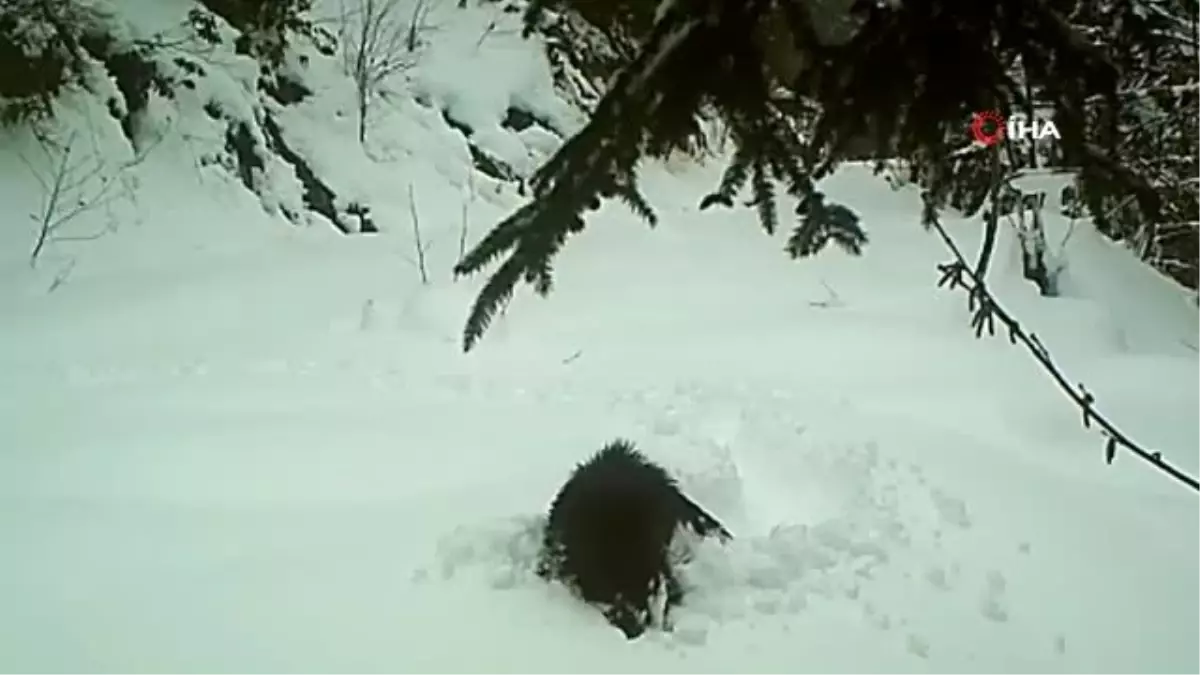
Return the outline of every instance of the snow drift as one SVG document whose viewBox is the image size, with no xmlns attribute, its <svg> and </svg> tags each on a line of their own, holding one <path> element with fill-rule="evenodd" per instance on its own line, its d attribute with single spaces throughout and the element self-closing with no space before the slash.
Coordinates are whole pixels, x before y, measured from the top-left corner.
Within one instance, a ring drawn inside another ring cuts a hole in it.
<svg viewBox="0 0 1200 675">
<path fill-rule="evenodd" d="M 430 18 L 439 30 L 414 68 L 391 84 L 365 149 L 356 142 L 352 91 L 335 58 L 309 53 L 306 100 L 278 108 L 246 93 L 238 60 L 226 53 L 190 101 L 152 102 L 153 149 L 138 156 L 98 98 L 79 93 L 65 106 L 56 131 L 87 140 L 78 152 L 121 180 L 116 198 L 71 220 L 30 268 L 44 177 L 55 165 L 26 131 L 0 136 L 0 382 L 0 538 L 0 668 L 11 671 L 709 672 L 1192 671 L 1199 667 L 1197 497 L 1124 454 L 1106 467 L 1100 442 L 1027 354 L 1001 340 L 974 339 L 962 295 L 933 289 L 946 250 L 916 223 L 919 199 L 849 165 L 823 184 L 832 196 L 859 209 L 873 241 L 860 260 L 835 253 L 791 263 L 746 211 L 698 212 L 697 201 L 718 179 L 720 163 L 648 168 L 644 185 L 664 223 L 653 232 L 613 204 L 559 258 L 559 287 L 548 301 L 520 294 L 474 353 L 459 353 L 460 325 L 479 282 L 450 278 L 462 239 L 472 242 L 523 199 L 512 184 L 473 172 L 469 140 L 446 119 L 473 128 L 472 142 L 526 172 L 558 143 L 551 131 L 516 131 L 502 124 L 509 108 L 522 105 L 567 128 L 582 116 L 554 96 L 546 62 L 500 5 L 439 4 Z M 1199 466 L 1196 308 L 1174 287 L 1081 222 L 1066 243 L 1062 298 L 1044 299 L 1021 276 L 1017 243 L 1005 232 L 992 271 L 993 292 L 1048 345 L 1067 373 L 1089 384 L 1106 416 L 1195 476 Z M 532 574 L 542 514 L 572 465 L 618 434 L 682 476 L 684 487 L 739 534 L 727 547 L 703 545 L 686 571 L 691 590 L 673 631 L 626 644 L 601 618 Z M 223 126 L 202 112 L 206 97 L 250 117 L 269 109 L 289 144 L 347 202 L 368 204 L 379 234 L 346 236 L 307 209 L 293 167 L 264 163 L 257 195 L 212 157 L 224 152 Z M 125 14 L 134 30 L 157 31 L 186 1 Z M 977 245 L 977 222 L 947 222 L 966 251 Z M 419 273 L 414 230 L 421 235 L 428 281 Z"/>
</svg>

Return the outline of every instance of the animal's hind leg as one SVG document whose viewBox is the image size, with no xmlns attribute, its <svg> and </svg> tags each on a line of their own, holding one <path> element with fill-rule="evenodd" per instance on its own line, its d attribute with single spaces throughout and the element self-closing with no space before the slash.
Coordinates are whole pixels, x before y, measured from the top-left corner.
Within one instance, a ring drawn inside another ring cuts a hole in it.
<svg viewBox="0 0 1200 675">
<path fill-rule="evenodd" d="M 673 623 L 671 619 L 672 610 L 682 604 L 684 593 L 683 587 L 672 569 L 669 566 L 663 570 L 663 579 L 665 583 L 666 596 L 662 618 L 662 627 L 664 631 L 671 631 L 673 628 Z"/>
</svg>

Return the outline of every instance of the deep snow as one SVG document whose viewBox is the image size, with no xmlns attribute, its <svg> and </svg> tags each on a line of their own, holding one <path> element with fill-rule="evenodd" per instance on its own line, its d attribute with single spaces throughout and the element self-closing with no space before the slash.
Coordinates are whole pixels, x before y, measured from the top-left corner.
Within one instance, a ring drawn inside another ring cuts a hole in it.
<svg viewBox="0 0 1200 675">
<path fill-rule="evenodd" d="M 521 293 L 474 353 L 459 353 L 461 323 L 480 281 L 451 279 L 464 212 L 472 241 L 521 201 L 515 190 L 469 174 L 466 145 L 423 100 L 462 108 L 498 154 L 526 152 L 525 171 L 546 155 L 546 138 L 500 128 L 505 108 L 517 101 L 569 126 L 575 114 L 551 95 L 548 67 L 497 5 L 461 10 L 444 1 L 433 13 L 437 36 L 374 120 L 369 154 L 355 144 L 352 91 L 332 59 L 311 61 L 318 96 L 282 113 L 287 132 L 343 190 L 370 203 L 383 234 L 345 238 L 320 221 L 297 227 L 265 209 L 225 171 L 192 161 L 221 143 L 207 120 L 183 103 L 156 107 L 162 139 L 125 177 L 130 191 L 70 223 L 69 235 L 120 224 L 99 240 L 52 243 L 34 270 L 28 265 L 40 192 L 27 164 L 41 161 L 27 133 L 0 136 L 0 379 L 0 669 L 7 671 L 840 672 L 1197 672 L 1200 529 L 1196 495 L 1125 454 L 1106 467 L 1100 441 L 1029 355 L 1002 338 L 975 340 L 961 293 L 935 290 L 936 265 L 949 255 L 918 223 L 914 192 L 893 192 L 863 167 L 847 166 L 823 186 L 860 212 L 873 240 L 862 259 L 831 251 L 811 260 L 790 262 L 747 210 L 698 212 L 698 199 L 716 183 L 722 164 L 649 166 L 644 185 L 664 223 L 652 232 L 617 205 L 606 205 L 558 259 L 558 290 L 546 301 Z M 1043 299 L 1021 278 L 1016 243 L 1005 234 L 992 269 L 993 292 L 1046 343 L 1069 376 L 1087 383 L 1105 416 L 1194 476 L 1198 471 L 1197 311 L 1184 294 L 1081 222 L 1067 241 L 1063 298 Z M 735 532 L 729 547 L 709 543 L 685 574 L 694 587 L 674 633 L 628 643 L 597 615 L 531 576 L 538 518 L 575 461 L 622 435 L 681 474 L 686 489 Z M 115 166 L 131 152 L 98 101 L 78 95 L 62 118 Z M 423 285 L 414 266 L 407 186 L 412 184 L 432 277 Z M 977 223 L 946 219 L 964 250 L 977 250 Z M 237 63 L 209 83 L 221 96 L 237 98 Z M 296 203 L 295 186 L 279 180 L 279 203 Z"/>
</svg>

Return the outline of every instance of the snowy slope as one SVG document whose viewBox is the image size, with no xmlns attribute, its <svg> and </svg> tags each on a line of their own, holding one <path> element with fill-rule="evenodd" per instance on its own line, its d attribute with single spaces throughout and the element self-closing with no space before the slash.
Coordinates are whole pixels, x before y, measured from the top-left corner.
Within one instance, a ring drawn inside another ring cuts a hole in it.
<svg viewBox="0 0 1200 675">
<path fill-rule="evenodd" d="M 559 259 L 559 290 L 547 301 L 520 295 L 474 353 L 459 353 L 460 325 L 480 281 L 450 278 L 465 212 L 471 240 L 521 202 L 514 190 L 469 174 L 465 142 L 415 97 L 463 109 L 497 153 L 525 151 L 531 167 L 547 144 L 501 128 L 503 110 L 516 99 L 569 123 L 571 113 L 549 97 L 549 70 L 497 6 L 460 10 L 445 2 L 434 17 L 440 34 L 377 123 L 370 155 L 355 144 L 351 91 L 333 62 L 312 61 L 318 95 L 283 114 L 288 133 L 348 191 L 371 203 L 381 235 L 343 237 L 321 222 L 299 227 L 264 208 L 226 172 L 191 161 L 216 142 L 181 103 L 152 153 L 125 173 L 133 194 L 71 222 L 79 236 L 117 221 L 121 227 L 94 241 L 56 241 L 32 270 L 27 261 L 40 192 L 24 160 L 37 160 L 31 138 L 17 132 L 0 138 L 0 382 L 0 669 L 7 671 L 951 672 L 982 671 L 1197 672 L 1200 625 L 1197 496 L 1126 455 L 1106 467 L 1100 441 L 1027 354 L 1002 339 L 976 341 L 968 327 L 964 296 L 933 288 L 945 249 L 915 223 L 919 200 L 850 165 L 825 183 L 832 196 L 860 209 L 873 241 L 862 259 L 833 252 L 799 263 L 788 261 L 746 211 L 697 211 L 721 165 L 650 167 L 644 181 L 664 224 L 652 232 L 617 205 L 606 206 Z M 1070 377 L 1086 382 L 1111 420 L 1195 476 L 1198 470 L 1197 312 L 1184 295 L 1082 224 L 1068 241 L 1065 298 L 1044 300 L 1021 278 L 1016 242 L 1003 238 L 991 281 L 1004 304 L 1042 337 Z M 708 545 L 686 573 L 693 589 L 675 632 L 628 643 L 595 614 L 530 575 L 538 518 L 573 464 L 615 436 L 627 436 L 680 474 L 689 492 L 727 523 L 738 538 L 727 547 Z M 97 102 L 79 96 L 64 124 L 91 131 L 107 158 L 130 152 Z M 429 259 L 428 285 L 415 268 L 408 185 L 412 185 Z M 947 222 L 963 249 L 976 251 L 976 224 Z"/>
</svg>

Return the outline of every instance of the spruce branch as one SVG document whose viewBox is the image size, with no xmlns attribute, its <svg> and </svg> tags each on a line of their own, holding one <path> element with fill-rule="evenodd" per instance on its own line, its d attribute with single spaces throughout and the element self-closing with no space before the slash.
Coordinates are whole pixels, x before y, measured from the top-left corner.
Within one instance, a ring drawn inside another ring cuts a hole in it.
<svg viewBox="0 0 1200 675">
<path fill-rule="evenodd" d="M 1035 334 L 1026 332 L 1017 320 L 1000 305 L 987 289 L 982 279 L 978 277 L 934 212 L 930 218 L 930 209 L 927 204 L 926 214 L 930 225 L 943 241 L 953 256 L 953 260 L 937 266 L 942 275 L 938 283 L 938 287 L 963 288 L 968 292 L 970 309 L 973 313 L 971 323 L 977 338 L 986 330 L 990 336 L 995 335 L 995 323 L 997 319 L 1007 330 L 1011 344 L 1022 343 L 1058 386 L 1078 407 L 1082 415 L 1083 426 L 1089 430 L 1094 422 L 1105 437 L 1104 455 L 1106 463 L 1112 464 L 1118 447 L 1124 449 L 1150 464 L 1154 468 L 1200 493 L 1200 482 L 1164 460 L 1160 452 L 1148 450 L 1130 438 L 1097 410 L 1094 395 L 1081 384 L 1072 385 L 1056 364 L 1048 350 Z"/>
<path fill-rule="evenodd" d="M 757 209 L 761 224 L 768 235 L 773 235 L 777 227 L 778 219 L 776 208 L 776 201 L 773 184 L 764 162 L 755 162 L 752 175 L 752 186 L 754 195 L 752 203 Z"/>
<path fill-rule="evenodd" d="M 744 186 L 749 177 L 753 157 L 746 145 L 739 145 L 730 162 L 726 168 L 717 190 L 703 198 L 699 206 L 700 210 L 705 210 L 710 207 L 718 204 L 731 209 L 734 205 L 733 200 L 736 195 Z"/>
<path fill-rule="evenodd" d="M 717 204 L 733 206 L 737 192 L 749 183 L 762 225 L 769 232 L 776 230 L 775 181 L 797 200 L 797 221 L 785 249 L 795 258 L 810 256 L 832 242 L 854 255 L 868 242 L 855 213 L 844 206 L 828 202 L 813 185 L 854 154 L 866 138 L 876 153 L 912 160 L 943 155 L 951 133 L 962 135 L 958 121 L 981 109 L 1009 109 L 1042 89 L 1053 103 L 1067 158 L 1081 162 L 1091 156 L 1085 100 L 1100 93 L 1105 102 L 1114 100 L 1118 69 L 1107 52 L 1062 18 L 1052 0 L 1014 0 L 1010 3 L 905 2 L 887 3 L 856 2 L 850 13 L 856 26 L 836 41 L 821 41 L 812 12 L 804 0 L 663 0 L 648 25 L 637 53 L 618 71 L 585 127 L 567 141 L 531 179 L 532 200 L 499 224 L 454 268 L 457 275 L 472 274 L 503 257 L 504 263 L 479 296 L 463 330 L 463 350 L 470 350 L 482 334 L 490 317 L 523 278 L 542 294 L 551 287 L 549 259 L 570 235 L 585 228 L 584 213 L 617 196 L 653 225 L 649 203 L 636 191 L 637 160 L 676 148 L 694 134 L 698 111 L 713 110 L 738 148 L 716 192 L 702 200 L 701 209 Z M 802 66 L 795 72 L 770 74 L 766 50 L 756 36 L 779 17 Z M 931 187 L 941 200 L 978 209 L 987 191 L 952 192 L 938 170 Z M 1111 182 L 1130 183 L 1119 161 L 1092 162 L 1095 172 Z M 533 0 L 526 16 L 527 31 L 543 10 L 556 6 L 555 0 Z M 1018 83 L 1009 73 L 1018 56 L 1028 82 Z M 1140 202 L 1153 206 L 1153 195 L 1136 188 Z M 976 325 L 977 331 L 992 330 L 985 312 Z M 974 301 L 982 308 L 992 307 L 982 289 Z"/>
<path fill-rule="evenodd" d="M 652 226 L 656 220 L 648 202 L 634 184 L 637 163 L 649 136 L 648 128 L 660 111 L 666 98 L 658 93 L 688 83 L 679 76 L 710 41 L 716 30 L 705 19 L 673 5 L 666 9 L 635 60 L 620 71 L 604 98 L 600 101 L 586 127 L 566 142 L 530 180 L 534 199 L 499 224 L 454 267 L 456 276 L 477 273 L 482 267 L 507 254 L 507 258 L 480 292 L 464 326 L 463 349 L 468 352 L 483 334 L 500 304 L 512 296 L 517 282 L 532 283 L 539 294 L 546 295 L 552 287 L 550 261 L 570 235 L 584 230 L 583 211 L 598 209 L 601 199 L 619 197 Z M 747 10 L 731 6 L 730 14 Z M 689 86 L 700 86 L 694 79 Z"/>
</svg>

